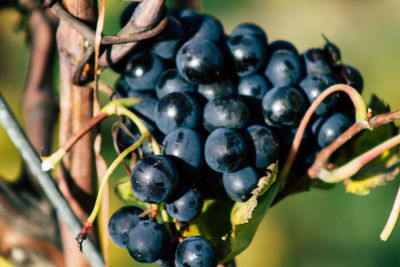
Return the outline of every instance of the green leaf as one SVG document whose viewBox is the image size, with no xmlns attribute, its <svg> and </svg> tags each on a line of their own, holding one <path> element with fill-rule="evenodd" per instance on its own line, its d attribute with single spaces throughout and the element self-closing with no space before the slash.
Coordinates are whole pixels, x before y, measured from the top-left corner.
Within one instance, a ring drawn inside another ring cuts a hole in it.
<svg viewBox="0 0 400 267">
<path fill-rule="evenodd" d="M 399 160 L 398 149 L 394 148 L 385 152 L 378 157 L 367 164 L 354 176 L 344 181 L 347 192 L 362 195 L 370 194 L 370 188 L 376 187 L 378 185 L 384 185 L 388 181 L 392 180 L 399 172 L 398 164 Z M 398 130 L 394 123 L 388 123 L 371 131 L 366 129 L 362 132 L 346 145 L 341 150 L 335 162 L 336 165 L 340 165 L 365 152 L 385 141 L 397 134 Z M 389 105 L 387 105 L 375 95 L 372 95 L 369 107 L 373 112 L 374 116 L 378 114 L 386 113 L 390 111 Z"/>
</svg>

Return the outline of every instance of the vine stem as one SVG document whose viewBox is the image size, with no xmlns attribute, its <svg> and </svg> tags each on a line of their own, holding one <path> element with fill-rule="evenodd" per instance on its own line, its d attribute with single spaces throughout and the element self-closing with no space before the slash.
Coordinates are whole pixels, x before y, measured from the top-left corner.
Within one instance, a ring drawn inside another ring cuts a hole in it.
<svg viewBox="0 0 400 267">
<path fill-rule="evenodd" d="M 132 106 L 141 100 L 141 98 L 127 98 L 123 99 L 118 99 L 113 101 L 109 103 L 100 111 L 98 115 L 94 117 L 81 129 L 76 133 L 62 146 L 55 152 L 51 155 L 47 157 L 42 157 L 42 171 L 48 171 L 54 168 L 63 158 L 66 154 L 76 143 L 81 138 L 92 128 L 104 119 L 110 116 L 115 115 L 122 115 L 126 116 L 132 120 L 138 128 L 141 133 L 141 135 L 145 135 L 153 149 L 155 154 L 156 153 L 160 154 L 160 148 L 158 143 L 154 137 L 152 137 L 147 128 L 143 123 L 134 113 L 123 107 L 124 106 Z"/>
<path fill-rule="evenodd" d="M 389 237 L 395 225 L 399 215 L 400 211 L 400 187 L 399 187 L 395 200 L 392 210 L 385 226 L 383 230 L 380 235 L 381 240 L 386 241 Z"/>
<path fill-rule="evenodd" d="M 369 162 L 374 159 L 385 151 L 390 149 L 400 144 L 400 134 L 393 137 L 388 140 L 355 158 L 349 162 L 342 166 L 334 169 L 333 170 L 321 169 L 318 178 L 327 183 L 335 183 L 343 181 L 348 178 L 349 178 L 355 174 L 365 165 Z"/>
<path fill-rule="evenodd" d="M 19 151 L 31 172 L 34 177 L 38 180 L 39 184 L 59 215 L 59 219 L 62 220 L 73 233 L 79 232 L 81 228 L 81 224 L 77 216 L 73 211 L 56 184 L 54 178 L 48 173 L 42 171 L 40 165 L 41 160 L 34 149 L 32 145 L 27 138 L 11 111 L 0 92 L 0 122 L 7 132 L 11 140 Z M 100 253 L 94 244 L 92 240 L 89 239 L 82 251 L 92 266 L 104 267 L 105 265 Z"/>
<path fill-rule="evenodd" d="M 342 91 L 346 93 L 350 98 L 355 107 L 356 113 L 356 123 L 361 125 L 364 127 L 368 127 L 368 118 L 367 109 L 363 100 L 360 94 L 353 88 L 347 85 L 343 84 L 337 84 L 328 88 L 319 95 L 311 105 L 306 112 L 299 126 L 294 139 L 287 158 L 283 167 L 280 175 L 281 179 L 286 180 L 297 153 L 300 146 L 303 135 L 306 128 L 314 112 L 317 108 L 320 103 L 328 96 L 333 93 L 338 91 Z"/>
<path fill-rule="evenodd" d="M 123 107 L 116 107 L 111 105 L 104 109 L 117 115 L 124 115 L 131 119 L 139 129 L 141 136 L 135 143 L 126 149 L 120 154 L 117 157 L 108 168 L 101 182 L 96 199 L 95 204 L 91 213 L 85 223 L 81 231 L 76 238 L 81 249 L 82 243 L 87 237 L 87 232 L 91 227 L 100 209 L 102 197 L 105 188 L 112 173 L 128 154 L 133 151 L 137 148 L 147 139 L 152 145 L 153 150 L 155 155 L 160 155 L 161 153 L 160 147 L 154 137 L 152 137 L 150 133 L 146 127 L 140 119 L 133 113 L 127 109 Z"/>
</svg>

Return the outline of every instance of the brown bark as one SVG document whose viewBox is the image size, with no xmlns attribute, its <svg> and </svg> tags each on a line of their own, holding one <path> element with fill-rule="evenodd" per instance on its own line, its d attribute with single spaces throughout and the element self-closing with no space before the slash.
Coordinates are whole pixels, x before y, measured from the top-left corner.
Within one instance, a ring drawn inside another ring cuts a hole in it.
<svg viewBox="0 0 400 267">
<path fill-rule="evenodd" d="M 32 13 L 30 21 L 31 35 L 32 36 L 31 45 L 30 61 L 24 88 L 22 103 L 25 126 L 28 137 L 37 151 L 46 155 L 50 153 L 50 149 L 52 137 L 52 130 L 57 117 L 57 105 L 52 94 L 52 89 L 54 60 L 56 44 L 55 43 L 55 35 L 57 20 L 51 12 L 45 12 L 37 10 Z"/>
<path fill-rule="evenodd" d="M 84 55 L 86 49 L 85 44 L 85 40 L 82 35 L 63 22 L 61 21 L 57 33 L 57 39 L 60 62 L 60 143 L 63 144 L 88 121 L 92 118 L 93 100 L 93 93 L 91 88 L 82 86 L 73 85 L 73 71 Z M 92 134 L 89 132 L 79 141 L 67 156 L 63 162 L 64 168 L 61 173 L 60 182 L 60 188 L 65 196 L 69 201 L 73 209 L 83 222 L 88 217 L 88 210 L 83 206 L 90 207 L 92 201 L 88 201 L 93 192 L 93 175 Z M 76 233 L 70 233 L 65 225 L 61 225 L 61 233 L 67 267 L 72 267 L 89 266 L 88 262 L 79 251 L 75 239 Z M 69 12 L 76 17 L 85 21 L 90 25 L 94 25 L 96 20 L 96 2 L 93 0 L 64 0 L 62 3 Z"/>
</svg>

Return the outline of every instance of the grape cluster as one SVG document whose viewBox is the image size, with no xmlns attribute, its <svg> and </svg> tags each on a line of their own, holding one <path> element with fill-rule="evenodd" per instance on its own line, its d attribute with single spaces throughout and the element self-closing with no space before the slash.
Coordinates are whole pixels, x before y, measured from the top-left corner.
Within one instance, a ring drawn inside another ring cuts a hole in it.
<svg viewBox="0 0 400 267">
<path fill-rule="evenodd" d="M 132 191 L 139 200 L 148 203 L 162 204 L 169 215 L 179 222 L 187 223 L 195 219 L 202 210 L 203 200 L 209 198 L 224 198 L 228 201 L 246 202 L 268 166 L 278 160 L 284 161 L 298 126 L 307 108 L 323 91 L 332 85 L 342 83 L 352 86 L 361 93 L 363 86 L 362 76 L 353 66 L 342 64 L 340 50 L 326 38 L 324 47 L 308 49 L 301 54 L 291 42 L 281 40 L 269 42 L 266 33 L 257 25 L 250 23 L 239 24 L 229 35 L 225 34 L 222 24 L 215 17 L 184 9 L 168 9 L 169 19 L 165 30 L 157 36 L 142 42 L 134 49 L 126 60 L 113 67 L 122 73 L 116 87 L 117 97 L 143 97 L 132 109 L 143 121 L 151 133 L 162 145 L 162 155 L 154 155 L 147 141 L 140 148 L 141 157 L 131 172 Z M 123 207 L 111 217 L 109 225 L 110 236 L 117 245 L 127 249 L 132 257 L 140 262 L 174 262 L 176 266 L 217 266 L 217 252 L 209 240 L 199 236 L 188 237 L 178 243 L 162 224 L 144 218 L 142 210 L 134 207 Z M 303 138 L 303 145 L 299 152 L 303 157 L 293 172 L 304 172 L 313 161 L 317 152 L 328 145 L 353 123 L 352 105 L 344 95 L 337 93 L 327 97 L 317 109 L 312 119 L 312 125 Z M 141 136 L 135 124 L 127 122 L 119 130 L 117 137 L 117 150 L 122 151 Z M 138 3 L 132 3 L 124 13 L 121 22 L 125 23 Z"/>
</svg>

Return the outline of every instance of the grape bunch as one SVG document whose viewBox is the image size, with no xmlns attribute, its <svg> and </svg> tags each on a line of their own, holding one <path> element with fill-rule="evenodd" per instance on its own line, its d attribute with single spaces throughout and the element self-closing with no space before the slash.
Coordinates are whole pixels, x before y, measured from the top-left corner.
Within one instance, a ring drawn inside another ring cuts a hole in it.
<svg viewBox="0 0 400 267">
<path fill-rule="evenodd" d="M 158 262 L 162 264 L 180 266 L 217 266 L 218 254 L 213 244 L 202 236 L 192 236 L 183 238 L 184 226 L 199 217 L 205 199 L 222 199 L 226 201 L 244 202 L 249 199 L 268 166 L 278 161 L 284 162 L 299 124 L 308 107 L 326 88 L 339 83 L 348 84 L 361 93 L 363 86 L 363 78 L 356 68 L 341 63 L 341 54 L 339 48 L 324 36 L 325 44 L 321 47 L 308 49 L 300 53 L 291 42 L 280 40 L 270 42 L 265 32 L 254 23 L 241 23 L 228 35 L 224 32 L 223 25 L 215 17 L 184 9 L 168 9 L 169 20 L 166 28 L 157 36 L 142 42 L 132 50 L 123 62 L 112 67 L 122 74 L 116 85 L 116 97 L 139 97 L 143 99 L 130 109 L 139 116 L 151 133 L 162 145 L 162 155 L 154 155 L 150 145 L 146 140 L 140 147 L 139 160 L 131 171 L 131 187 L 136 198 L 145 203 L 159 204 L 180 227 L 167 227 L 161 222 L 156 222 L 153 215 L 148 218 L 145 211 L 133 206 L 123 207 L 114 213 L 109 222 L 109 234 L 114 243 L 127 250 L 135 260 L 145 263 Z M 353 123 L 354 114 L 351 102 L 341 92 L 331 95 L 320 104 L 312 118 L 311 126 L 303 136 L 303 144 L 299 151 L 301 162 L 296 163 L 292 171 L 301 175 L 312 163 L 317 153 L 328 145 Z M 123 122 L 116 136 L 116 149 L 121 152 L 140 137 L 140 130 L 132 122 Z M 125 24 L 138 4 L 133 2 L 123 13 L 121 23 Z"/>
</svg>

